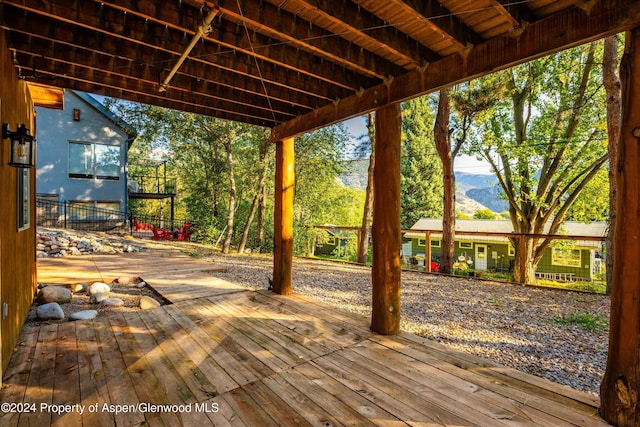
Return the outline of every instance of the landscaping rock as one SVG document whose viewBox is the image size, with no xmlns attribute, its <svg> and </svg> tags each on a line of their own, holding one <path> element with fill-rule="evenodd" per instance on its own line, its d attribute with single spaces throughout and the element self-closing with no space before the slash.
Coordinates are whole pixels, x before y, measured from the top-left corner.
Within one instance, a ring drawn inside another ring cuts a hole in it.
<svg viewBox="0 0 640 427">
<path fill-rule="evenodd" d="M 161 304 L 156 300 L 150 297 L 146 296 L 142 296 L 140 300 L 139 307 L 144 310 L 156 308 L 161 306 Z"/>
<path fill-rule="evenodd" d="M 148 285 L 147 284 L 147 283 L 143 281 L 142 281 L 136 284 L 137 289 L 138 288 L 143 288 Z"/>
<path fill-rule="evenodd" d="M 78 283 L 80 284 L 75 284 L 71 285 L 71 290 L 73 293 L 86 292 L 87 292 L 88 285 L 85 283 Z"/>
<path fill-rule="evenodd" d="M 39 304 L 56 303 L 65 303 L 71 301 L 72 295 L 70 289 L 60 286 L 46 286 L 38 292 L 37 300 Z"/>
<path fill-rule="evenodd" d="M 119 298 L 108 298 L 104 300 L 100 303 L 101 308 L 102 307 L 115 307 L 124 306 L 124 303 L 125 304 L 123 300 Z"/>
<path fill-rule="evenodd" d="M 89 286 L 87 290 L 87 294 L 90 295 L 98 293 L 107 294 L 111 291 L 111 287 L 105 283 L 101 282 L 96 282 Z"/>
<path fill-rule="evenodd" d="M 64 318 L 65 316 L 64 312 L 58 303 L 52 302 L 38 306 L 36 310 L 36 314 L 39 320 L 59 320 Z"/>
<path fill-rule="evenodd" d="M 93 319 L 97 316 L 98 312 L 95 310 L 83 310 L 85 311 L 80 311 L 72 314 L 69 316 L 69 320 L 75 321 L 76 320 L 89 320 Z"/>
<path fill-rule="evenodd" d="M 91 294 L 90 298 L 90 302 L 93 304 L 97 304 L 107 299 L 109 299 L 109 294 L 101 293 L 97 293 L 95 294 Z"/>
</svg>

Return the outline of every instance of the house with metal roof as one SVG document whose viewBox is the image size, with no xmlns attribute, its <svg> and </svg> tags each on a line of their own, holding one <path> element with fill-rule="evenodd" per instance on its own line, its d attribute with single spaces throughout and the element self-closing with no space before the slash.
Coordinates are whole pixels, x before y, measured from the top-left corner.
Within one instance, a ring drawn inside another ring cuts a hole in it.
<svg viewBox="0 0 640 427">
<path fill-rule="evenodd" d="M 585 223 L 566 221 L 561 228 L 560 234 L 564 238 L 557 238 L 545 251 L 537 267 L 536 276 L 543 279 L 568 280 L 592 280 L 603 271 L 602 247 L 607 231 L 607 224 L 603 222 Z M 457 219 L 455 227 L 454 259 L 477 271 L 489 270 L 506 272 L 512 270 L 515 257 L 515 249 L 511 239 L 515 238 L 511 222 L 507 220 L 473 220 Z M 425 257 L 429 252 L 432 261 L 438 264 L 442 251 L 442 219 L 430 218 L 421 218 L 411 227 L 411 231 L 404 233 L 402 248 L 403 258 L 409 263 L 424 266 Z M 428 235 L 429 251 L 426 247 Z"/>
</svg>

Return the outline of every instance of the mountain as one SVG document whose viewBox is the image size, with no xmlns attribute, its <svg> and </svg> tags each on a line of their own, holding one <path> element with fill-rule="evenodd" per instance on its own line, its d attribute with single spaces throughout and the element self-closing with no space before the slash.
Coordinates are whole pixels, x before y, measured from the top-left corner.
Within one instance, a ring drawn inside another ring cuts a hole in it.
<svg viewBox="0 0 640 427">
<path fill-rule="evenodd" d="M 473 174 L 462 172 L 455 172 L 456 182 L 456 210 L 467 215 L 473 215 L 477 210 L 484 209 L 489 209 L 497 213 L 503 212 L 508 209 L 508 203 L 504 200 L 500 199 L 496 185 L 498 181 L 494 174 Z M 366 190 L 367 180 L 367 171 L 369 163 L 368 158 L 349 161 L 349 169 L 340 176 L 340 181 L 346 186 L 364 191 Z"/>
</svg>

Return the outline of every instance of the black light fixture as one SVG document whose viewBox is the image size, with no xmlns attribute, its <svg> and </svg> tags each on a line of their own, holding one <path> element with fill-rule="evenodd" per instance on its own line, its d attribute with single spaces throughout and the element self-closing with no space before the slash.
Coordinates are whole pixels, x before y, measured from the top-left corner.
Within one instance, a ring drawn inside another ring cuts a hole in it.
<svg viewBox="0 0 640 427">
<path fill-rule="evenodd" d="M 18 126 L 17 130 L 13 132 L 9 130 L 9 125 L 5 123 L 2 128 L 2 135 L 3 139 L 10 139 L 11 148 L 9 165 L 14 167 L 25 168 L 31 168 L 35 166 L 34 161 L 34 137 L 28 133 L 29 131 L 24 124 Z"/>
</svg>

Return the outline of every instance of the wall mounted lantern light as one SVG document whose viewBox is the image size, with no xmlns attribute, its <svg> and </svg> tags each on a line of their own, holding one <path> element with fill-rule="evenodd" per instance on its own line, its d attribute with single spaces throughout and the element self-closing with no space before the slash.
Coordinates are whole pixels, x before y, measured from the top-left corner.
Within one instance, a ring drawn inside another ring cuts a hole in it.
<svg viewBox="0 0 640 427">
<path fill-rule="evenodd" d="M 10 139 L 11 148 L 9 165 L 14 167 L 25 168 L 31 168 L 35 166 L 34 161 L 34 137 L 28 133 L 29 131 L 24 124 L 20 125 L 15 132 L 9 131 L 9 124 L 3 124 L 2 129 L 2 135 L 3 139 Z"/>
</svg>

